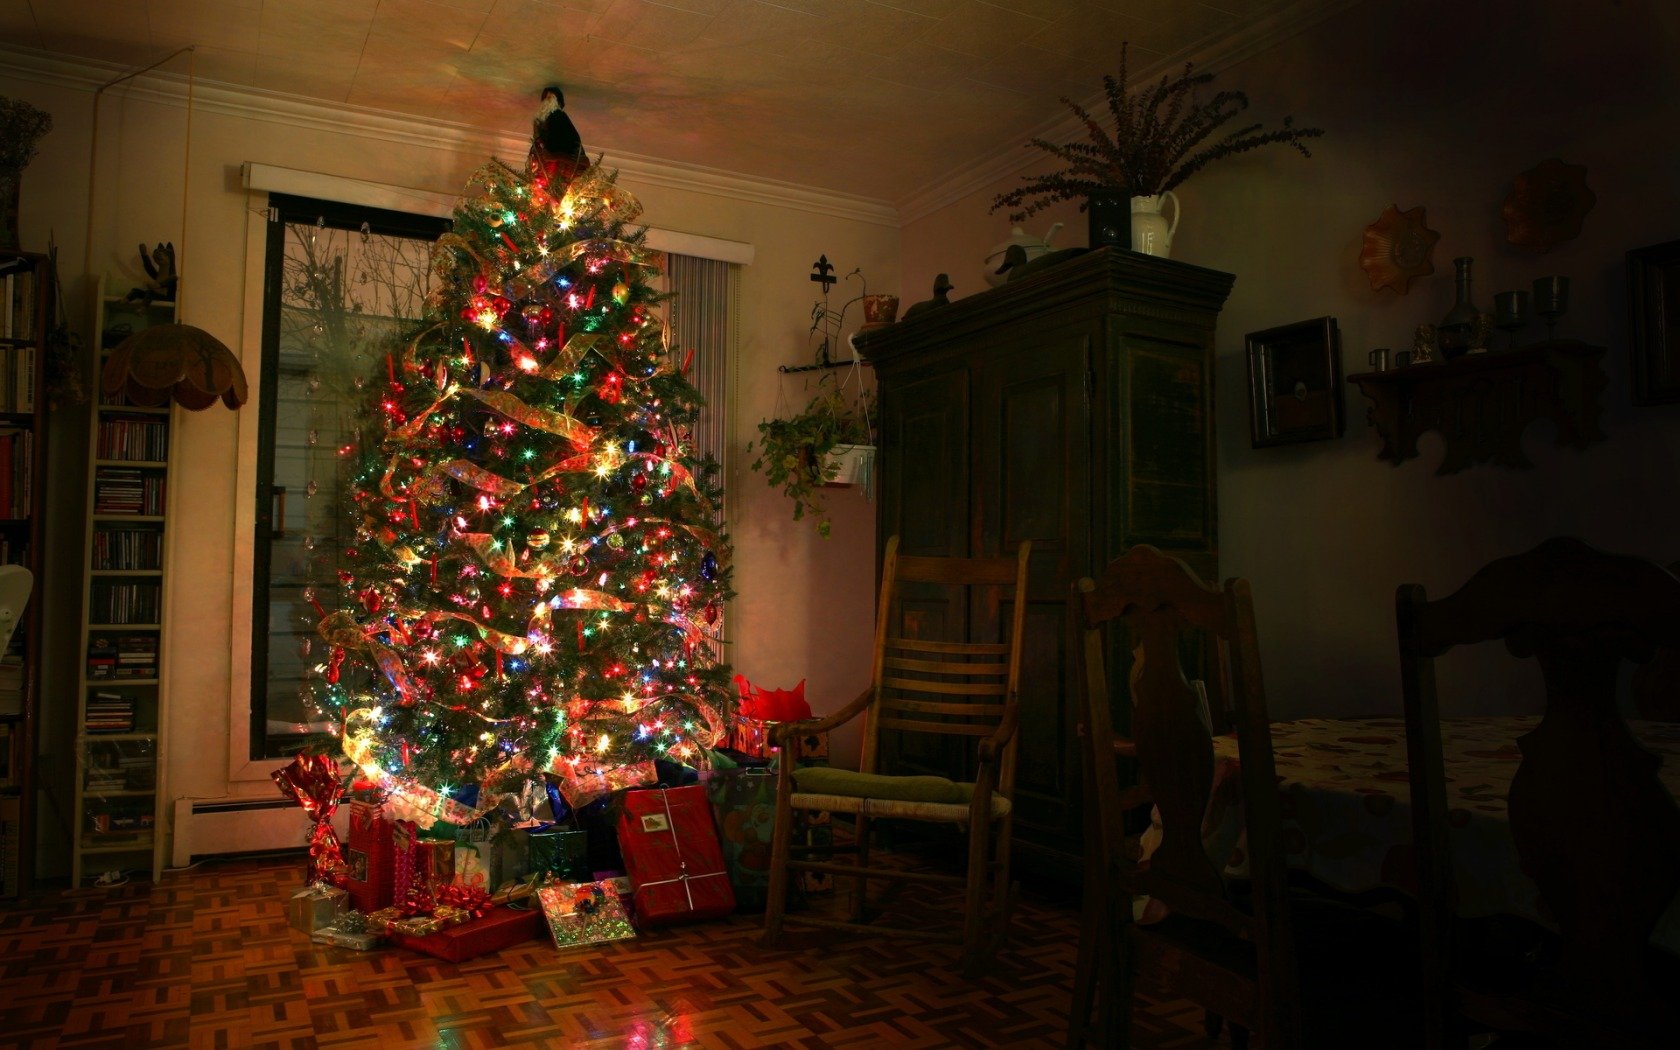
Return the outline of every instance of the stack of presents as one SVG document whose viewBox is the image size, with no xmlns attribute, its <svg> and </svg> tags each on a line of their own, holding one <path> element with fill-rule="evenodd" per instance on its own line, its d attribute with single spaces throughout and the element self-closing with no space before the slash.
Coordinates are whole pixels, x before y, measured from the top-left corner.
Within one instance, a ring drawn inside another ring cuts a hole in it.
<svg viewBox="0 0 1680 1050">
<path fill-rule="evenodd" d="M 811 717 L 800 690 L 761 693 L 741 680 L 745 701 L 726 748 L 710 753 L 706 771 L 659 762 L 660 785 L 633 788 L 574 810 L 552 785 L 534 780 L 484 813 L 469 790 L 450 799 L 445 812 L 426 827 L 411 808 L 371 790 L 346 795 L 336 762 L 325 756 L 302 756 L 274 776 L 282 791 L 299 801 L 312 819 L 309 878 L 288 900 L 289 923 L 319 942 L 363 951 L 389 944 L 459 962 L 542 936 L 545 928 L 559 949 L 635 937 L 638 930 L 764 909 L 767 896 L 778 759 L 767 738 L 772 723 Z M 831 831 L 824 813 L 796 827 L 796 841 L 815 846 L 829 845 Z M 802 738 L 790 760 L 805 764 L 827 764 L 826 736 Z M 347 840 L 339 844 L 330 822 L 335 810 L 346 800 L 350 810 Z M 795 891 L 818 894 L 833 888 L 824 875 L 795 882 Z M 462 823 L 446 818 L 470 813 Z"/>
</svg>

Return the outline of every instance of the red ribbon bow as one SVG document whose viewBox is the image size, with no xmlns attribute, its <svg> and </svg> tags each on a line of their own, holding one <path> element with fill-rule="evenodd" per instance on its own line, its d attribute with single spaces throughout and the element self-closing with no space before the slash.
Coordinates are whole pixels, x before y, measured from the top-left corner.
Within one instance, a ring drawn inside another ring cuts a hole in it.
<svg viewBox="0 0 1680 1050">
<path fill-rule="evenodd" d="M 478 885 L 453 884 L 440 889 L 436 902 L 441 906 L 446 905 L 466 912 L 476 919 L 486 914 L 492 905 L 491 895 Z"/>
</svg>

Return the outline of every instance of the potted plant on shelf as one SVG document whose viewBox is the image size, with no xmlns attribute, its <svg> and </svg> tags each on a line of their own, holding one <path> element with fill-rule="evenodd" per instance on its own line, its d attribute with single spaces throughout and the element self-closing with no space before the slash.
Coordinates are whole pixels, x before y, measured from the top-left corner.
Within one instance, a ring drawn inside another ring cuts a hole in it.
<svg viewBox="0 0 1680 1050">
<path fill-rule="evenodd" d="M 756 456 L 750 467 L 764 474 L 768 483 L 794 502 L 793 520 L 802 520 L 808 513 L 815 518 L 819 536 L 828 537 L 831 527 L 822 489 L 829 486 L 860 485 L 867 489 L 871 482 L 875 449 L 873 431 L 873 396 L 864 390 L 852 397 L 830 372 L 819 381 L 817 393 L 803 409 L 789 417 L 772 419 L 759 423 L 759 438 L 747 446 Z"/>
<path fill-rule="evenodd" d="M 1303 140 L 1322 136 L 1323 129 L 1296 127 L 1288 116 L 1279 128 L 1265 132 L 1259 122 L 1220 132 L 1250 104 L 1244 91 L 1219 91 L 1203 102 L 1196 91 L 1213 80 L 1213 73 L 1195 73 L 1191 62 L 1176 76 L 1164 75 L 1153 87 L 1128 93 L 1127 45 L 1122 45 L 1118 74 L 1103 77 L 1111 128 L 1066 96 L 1061 98 L 1084 127 L 1087 141 L 1058 144 L 1037 137 L 1027 144 L 1063 161 L 1066 166 L 1052 173 L 1027 177 L 1020 186 L 996 196 L 991 211 L 1009 207 L 1011 221 L 1021 221 L 1057 202 L 1078 199 L 1090 222 L 1090 246 L 1116 245 L 1165 256 L 1178 219 L 1177 198 L 1170 191 L 1213 161 L 1272 144 L 1284 144 L 1310 157 Z M 1175 207 L 1171 227 L 1160 211 L 1168 201 Z"/>
</svg>

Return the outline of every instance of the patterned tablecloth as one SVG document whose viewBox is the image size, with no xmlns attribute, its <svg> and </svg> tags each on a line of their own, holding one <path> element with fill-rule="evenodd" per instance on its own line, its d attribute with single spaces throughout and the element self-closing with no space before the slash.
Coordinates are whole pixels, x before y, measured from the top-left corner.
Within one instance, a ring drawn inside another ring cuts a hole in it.
<svg viewBox="0 0 1680 1050">
<path fill-rule="evenodd" d="M 1385 888 L 1416 893 L 1404 723 L 1401 719 L 1330 720 L 1308 719 L 1271 725 L 1281 801 L 1283 845 L 1287 864 L 1350 894 Z M 1449 832 L 1460 897 L 1460 912 L 1468 917 L 1512 912 L 1539 921 L 1537 886 L 1522 873 L 1507 821 L 1506 796 L 1521 756 L 1515 740 L 1537 724 L 1538 717 L 1443 719 L 1443 755 L 1448 784 Z M 1235 738 L 1216 737 L 1215 789 L 1202 830 L 1211 857 L 1224 860 L 1228 875 L 1246 877 L 1247 862 Z M 1636 738 L 1663 760 L 1660 777 L 1673 795 L 1680 800 L 1680 723 L 1630 722 Z M 1680 901 L 1679 897 L 1657 928 L 1653 941 L 1680 954 Z M 1144 836 L 1145 856 L 1159 843 L 1159 823 Z"/>
</svg>

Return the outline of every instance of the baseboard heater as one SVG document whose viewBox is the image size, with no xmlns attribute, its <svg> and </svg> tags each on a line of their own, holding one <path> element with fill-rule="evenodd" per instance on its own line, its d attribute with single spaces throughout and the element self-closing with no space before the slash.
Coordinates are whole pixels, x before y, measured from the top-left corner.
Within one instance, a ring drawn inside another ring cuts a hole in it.
<svg viewBox="0 0 1680 1050">
<path fill-rule="evenodd" d="M 309 822 L 302 809 L 292 799 L 279 798 L 206 799 L 175 799 L 171 867 L 184 867 L 203 857 L 269 852 L 303 847 L 307 841 Z M 347 810 L 342 806 L 335 816 L 334 823 L 342 839 L 347 830 Z"/>
</svg>

